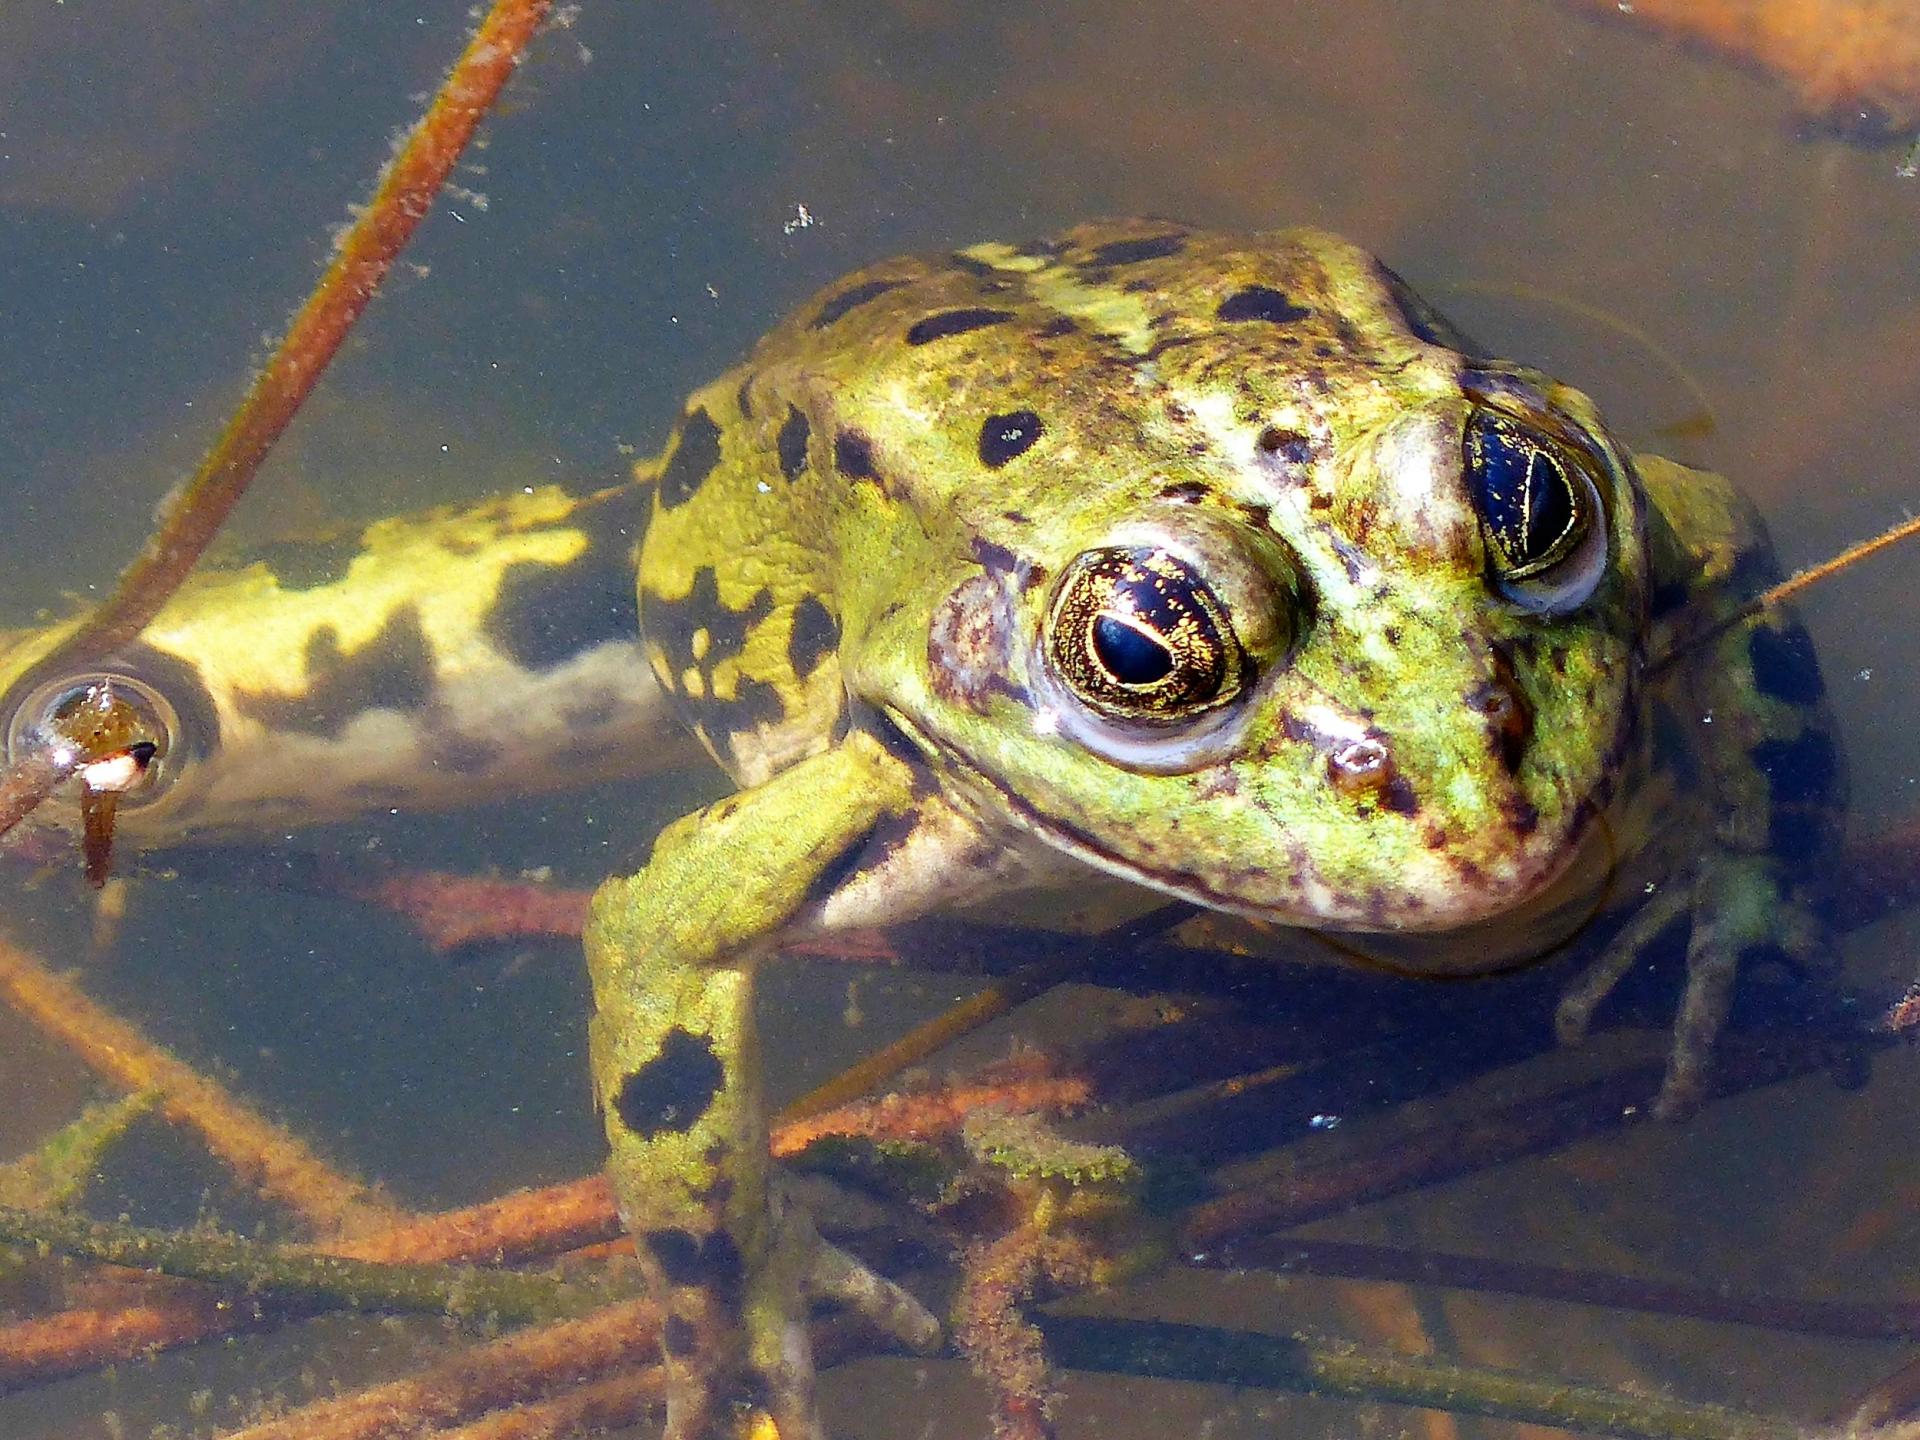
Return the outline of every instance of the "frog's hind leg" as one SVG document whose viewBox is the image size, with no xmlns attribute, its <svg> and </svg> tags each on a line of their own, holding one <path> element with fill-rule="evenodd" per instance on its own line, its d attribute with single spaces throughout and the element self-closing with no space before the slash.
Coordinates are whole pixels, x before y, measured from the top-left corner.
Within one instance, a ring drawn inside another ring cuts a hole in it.
<svg viewBox="0 0 1920 1440">
<path fill-rule="evenodd" d="M 1683 738 L 1686 755 L 1667 758 L 1681 778 L 1682 799 L 1704 813 L 1710 832 L 1563 998 L 1557 1020 L 1563 1038 L 1577 1038 L 1594 1009 L 1653 937 L 1682 912 L 1691 915 L 1686 980 L 1656 1113 L 1671 1119 L 1693 1111 L 1705 1093 L 1711 1048 L 1728 1015 L 1736 971 L 1771 962 L 1831 993 L 1832 949 L 1824 911 L 1828 865 L 1837 849 L 1845 780 L 1812 639 L 1790 610 L 1766 610 L 1719 631 L 1716 616 L 1773 579 L 1772 551 L 1758 516 L 1721 478 L 1644 456 L 1639 464 L 1659 522 L 1653 537 L 1658 575 L 1684 602 L 1656 623 L 1654 654 L 1685 661 L 1668 666 L 1657 703 L 1670 711 L 1672 723 L 1653 727 Z M 1712 637 L 1695 647 L 1687 633 Z"/>
<path fill-rule="evenodd" d="M 593 1073 L 610 1143 L 610 1176 L 650 1284 L 662 1302 L 669 1440 L 819 1440 L 805 1304 L 810 1293 L 859 1302 L 865 1290 L 846 1281 L 846 1258 L 824 1250 L 803 1217 L 787 1213 L 773 1183 L 752 1006 L 755 970 L 779 937 L 798 924 L 821 926 L 831 899 L 878 872 L 874 857 L 912 852 L 931 801 L 915 791 L 913 768 L 866 735 L 856 735 L 666 829 L 641 873 L 606 883 L 595 896 L 585 935 L 596 1009 L 591 1031 Z M 868 1313 L 907 1312 L 909 1338 L 937 1335 L 937 1323 L 875 1277 L 883 1303 L 862 1306 Z"/>
</svg>

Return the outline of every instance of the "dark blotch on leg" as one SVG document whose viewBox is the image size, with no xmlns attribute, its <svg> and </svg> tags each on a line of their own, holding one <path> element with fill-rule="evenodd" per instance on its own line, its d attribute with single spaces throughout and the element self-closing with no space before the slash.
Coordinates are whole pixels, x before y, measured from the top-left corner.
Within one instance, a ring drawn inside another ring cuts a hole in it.
<svg viewBox="0 0 1920 1440">
<path fill-rule="evenodd" d="M 1754 684 L 1761 693 L 1786 703 L 1806 705 L 1815 703 L 1824 695 L 1825 688 L 1811 638 L 1803 626 L 1776 628 L 1762 624 L 1752 631 L 1749 641 L 1749 656 Z"/>
<path fill-rule="evenodd" d="M 720 461 L 719 429 L 704 409 L 697 409 L 684 420 L 679 442 L 658 479 L 657 492 L 662 509 L 672 509 L 691 499 L 699 490 Z"/>
<path fill-rule="evenodd" d="M 1217 318 L 1226 322 L 1263 321 L 1278 324 L 1285 324 L 1308 318 L 1310 311 L 1293 303 L 1284 293 L 1264 286 L 1252 286 L 1241 290 L 1223 300 L 1217 310 Z"/>
<path fill-rule="evenodd" d="M 1838 761 L 1834 745 L 1827 735 L 1809 730 L 1791 741 L 1769 740 L 1753 745 L 1750 755 L 1755 764 L 1767 775 L 1774 804 L 1802 804 L 1818 802 L 1828 797 L 1838 776 Z"/>
<path fill-rule="evenodd" d="M 1769 852 L 1780 859 L 1797 862 L 1811 861 L 1818 853 L 1827 839 L 1827 827 L 1820 818 L 1800 810 L 1776 808 L 1770 816 L 1769 829 Z"/>
<path fill-rule="evenodd" d="M 970 307 L 941 312 L 917 321 L 909 330 L 906 337 L 908 345 L 918 346 L 943 338 L 999 323 L 1012 318 L 1011 312 L 983 307 Z"/>
<path fill-rule="evenodd" d="M 777 434 L 776 447 L 780 469 L 787 480 L 792 482 L 806 465 L 810 432 L 806 416 L 796 407 L 790 406 L 788 415 Z"/>
<path fill-rule="evenodd" d="M 708 1039 L 677 1027 L 669 1032 L 656 1056 L 625 1077 L 614 1100 L 614 1108 L 624 1126 L 645 1141 L 664 1133 L 685 1133 L 702 1119 L 724 1082 L 724 1069 Z"/>
<path fill-rule="evenodd" d="M 697 1327 L 683 1317 L 671 1314 L 665 1320 L 662 1331 L 662 1342 L 665 1353 L 670 1356 L 678 1357 L 695 1353 L 699 1347 L 699 1339 Z"/>
<path fill-rule="evenodd" d="M 414 710 L 429 700 L 435 679 L 431 652 L 416 608 L 410 605 L 394 613 L 369 643 L 349 656 L 340 652 L 337 631 L 328 625 L 311 636 L 305 651 L 307 690 L 299 696 L 242 696 L 239 703 L 245 712 L 270 726 L 335 737 L 354 718 L 372 709 Z"/>
<path fill-rule="evenodd" d="M 744 1278 L 744 1263 L 738 1247 L 729 1235 L 717 1231 L 700 1238 L 686 1229 L 661 1229 L 647 1232 L 640 1238 L 670 1284 L 711 1288 L 729 1305 L 737 1303 Z"/>
<path fill-rule="evenodd" d="M 990 416 L 983 424 L 978 439 L 978 453 L 980 461 L 989 468 L 998 469 L 1031 448 L 1044 432 L 1044 424 L 1031 409 Z"/>
<path fill-rule="evenodd" d="M 508 566 L 502 577 L 498 599 L 485 625 L 488 636 L 510 659 L 532 671 L 545 670 L 608 640 L 635 641 L 639 635 L 639 614 L 632 558 L 628 550 L 595 545 L 583 556 L 562 566 L 523 560 Z"/>
<path fill-rule="evenodd" d="M 816 669 L 824 656 L 836 648 L 839 642 L 839 628 L 832 615 L 818 599 L 810 595 L 801 600 L 795 609 L 788 645 L 788 659 L 795 675 L 804 679 Z"/>
<path fill-rule="evenodd" d="M 255 550 L 255 558 L 266 565 L 283 591 L 298 592 L 322 587 L 344 579 L 354 558 L 363 551 L 357 539 L 341 538 L 334 540 L 311 542 L 271 542 Z"/>
</svg>

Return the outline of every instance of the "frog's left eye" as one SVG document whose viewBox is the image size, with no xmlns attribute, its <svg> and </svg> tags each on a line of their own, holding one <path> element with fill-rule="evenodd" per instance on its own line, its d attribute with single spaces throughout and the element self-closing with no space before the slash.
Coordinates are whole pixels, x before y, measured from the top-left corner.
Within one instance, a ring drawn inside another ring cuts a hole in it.
<svg viewBox="0 0 1920 1440">
<path fill-rule="evenodd" d="M 1606 555 L 1604 513 L 1588 460 L 1566 444 L 1505 414 L 1478 408 L 1466 427 L 1464 447 L 1468 489 L 1480 516 L 1493 582 L 1506 598 L 1527 611 L 1557 613 L 1581 604 L 1599 581 Z"/>
<path fill-rule="evenodd" d="M 1217 595 L 1184 559 L 1156 545 L 1098 549 L 1081 554 L 1066 568 L 1047 622 L 1047 649 L 1056 670 L 1079 699 L 1096 712 L 1117 720 L 1165 724 L 1183 721 L 1226 702 L 1242 691 L 1249 666 Z"/>
</svg>

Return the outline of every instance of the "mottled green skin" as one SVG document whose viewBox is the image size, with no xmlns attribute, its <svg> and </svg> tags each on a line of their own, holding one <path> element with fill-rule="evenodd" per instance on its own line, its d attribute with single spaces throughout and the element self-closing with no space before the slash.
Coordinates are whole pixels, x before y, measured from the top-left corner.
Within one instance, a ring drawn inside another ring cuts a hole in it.
<svg viewBox="0 0 1920 1440">
<path fill-rule="evenodd" d="M 1582 395 L 1530 370 L 1479 360 L 1370 256 L 1318 232 L 1233 236 L 1132 220 L 1082 227 L 1044 245 L 885 262 L 834 285 L 769 335 L 744 365 L 694 394 L 662 460 L 640 570 L 642 618 L 654 671 L 742 792 L 663 835 L 646 870 L 601 892 L 587 936 L 596 989 L 595 1063 L 623 1206 L 679 1326 L 668 1342 L 674 1440 L 776 1429 L 789 1440 L 816 1434 L 785 1227 L 771 1220 L 748 1000 L 752 967 L 778 935 L 874 922 L 1096 871 L 1230 912 L 1302 927 L 1453 934 L 1535 903 L 1561 875 L 1645 748 L 1651 599 L 1727 581 L 1744 542 L 1724 485 L 1658 462 L 1659 486 L 1711 497 L 1649 514 L 1649 491 Z M 1247 657 L 1248 689 L 1190 726 L 1133 727 L 1091 712 L 1057 676 L 1042 637 L 1060 573 L 1084 550 L 1145 542 L 1170 549 L 1210 582 Z M 1599 494 L 1605 573 L 1565 614 L 1528 613 L 1501 591 L 1462 459 L 1474 405 L 1489 405 L 1575 454 Z M 1742 750 L 1706 766 L 1731 803 L 1713 820 L 1732 863 L 1696 888 L 1737 920 L 1697 963 L 1695 1044 L 1667 1098 L 1684 1105 L 1721 1012 L 1732 957 L 1790 905 L 1764 851 L 1769 793 L 1736 794 L 1754 768 Z M 1740 686 L 1742 631 L 1726 642 L 1743 745 L 1806 726 L 1804 704 L 1778 706 Z M 1356 741 L 1387 760 L 1362 784 L 1340 768 Z M 1591 983 L 1562 1019 L 1574 1032 L 1617 971 Z"/>
</svg>

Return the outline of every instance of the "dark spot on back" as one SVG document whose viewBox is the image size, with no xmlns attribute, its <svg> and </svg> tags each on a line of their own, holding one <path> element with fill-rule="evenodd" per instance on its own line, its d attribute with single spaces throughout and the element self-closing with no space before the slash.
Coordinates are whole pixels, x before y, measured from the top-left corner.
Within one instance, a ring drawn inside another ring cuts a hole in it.
<svg viewBox="0 0 1920 1440">
<path fill-rule="evenodd" d="M 1198 504 L 1208 495 L 1209 489 L 1204 483 L 1195 481 L 1179 481 L 1164 486 L 1159 492 L 1160 498 L 1186 504 Z"/>
<path fill-rule="evenodd" d="M 275 542 L 256 548 L 253 556 L 268 567 L 283 591 L 298 592 L 322 587 L 345 579 L 353 559 L 362 551 L 357 538 L 343 536 L 337 539 L 314 542 Z"/>
<path fill-rule="evenodd" d="M 1424 299 L 1397 273 L 1376 260 L 1374 264 L 1377 277 L 1387 291 L 1409 332 L 1422 342 L 1456 351 L 1471 357 L 1480 357 L 1483 351 L 1451 322 Z"/>
<path fill-rule="evenodd" d="M 1035 331 L 1036 338 L 1045 339 L 1057 338 L 1074 332 L 1078 327 L 1070 317 L 1060 316 L 1047 322 Z"/>
<path fill-rule="evenodd" d="M 1031 409 L 990 416 L 983 424 L 978 439 L 978 455 L 982 463 L 992 469 L 1000 468 L 1032 447 L 1044 432 L 1044 424 Z"/>
<path fill-rule="evenodd" d="M 1293 303 L 1283 292 L 1264 286 L 1251 286 L 1237 292 L 1221 302 L 1216 313 L 1218 319 L 1228 322 L 1261 321 L 1278 324 L 1285 324 L 1308 318 L 1310 311 Z"/>
<path fill-rule="evenodd" d="M 1187 245 L 1187 236 L 1177 233 L 1109 242 L 1094 249 L 1084 263 L 1091 267 L 1104 267 L 1125 265 L 1179 254 Z"/>
<path fill-rule="evenodd" d="M 832 615 L 818 599 L 810 595 L 803 598 L 795 608 L 788 644 L 789 662 L 795 674 L 804 679 L 816 669 L 826 655 L 835 649 L 839 642 L 839 628 Z"/>
<path fill-rule="evenodd" d="M 754 377 L 750 372 L 741 382 L 736 393 L 736 404 L 742 419 L 751 419 L 753 414 L 751 388 Z"/>
<path fill-rule="evenodd" d="M 835 323 L 853 309 L 906 283 L 904 279 L 882 279 L 861 283 L 828 299 L 810 323 L 810 328 L 822 329 Z"/>
<path fill-rule="evenodd" d="M 952 268 L 980 279 L 995 279 L 1002 278 L 999 271 L 993 265 L 962 252 L 952 252 L 948 258 Z"/>
<path fill-rule="evenodd" d="M 788 481 L 794 481 L 806 464 L 810 432 L 806 416 L 796 407 L 790 405 L 788 415 L 777 434 L 776 447 L 780 469 Z"/>
<path fill-rule="evenodd" d="M 849 479 L 876 479 L 871 444 L 865 436 L 855 431 L 843 430 L 836 434 L 834 444 L 834 458 L 836 470 Z"/>
<path fill-rule="evenodd" d="M 724 1069 L 709 1039 L 678 1027 L 669 1031 L 656 1055 L 624 1078 L 612 1104 L 624 1127 L 646 1141 L 666 1133 L 684 1133 L 694 1128 L 705 1114 L 725 1081 Z"/>
<path fill-rule="evenodd" d="M 1396 772 L 1380 787 L 1379 802 L 1384 809 L 1406 816 L 1412 816 L 1418 813 L 1419 807 L 1416 794 L 1410 783 Z"/>
<path fill-rule="evenodd" d="M 679 441 L 658 480 L 657 492 L 662 509 L 672 509 L 684 503 L 696 494 L 720 461 L 719 430 L 704 409 L 697 409 L 684 421 Z"/>
<path fill-rule="evenodd" d="M 334 737 L 355 718 L 372 709 L 413 710 L 430 699 L 435 677 L 430 649 L 416 608 L 410 605 L 394 613 L 370 642 L 349 656 L 340 652 L 337 629 L 325 625 L 310 638 L 305 653 L 307 691 L 295 697 L 248 695 L 237 698 L 241 709 L 270 726 Z"/>
<path fill-rule="evenodd" d="M 1773 801 L 1776 805 L 1817 803 L 1828 797 L 1839 774 L 1838 758 L 1832 740 L 1819 731 L 1807 731 L 1792 740 L 1765 740 L 1753 746 L 1749 754 L 1753 761 L 1768 777 Z"/>
<path fill-rule="evenodd" d="M 919 320 L 909 329 L 906 338 L 908 344 L 915 346 L 1003 322 L 1012 318 L 1011 312 L 983 307 L 970 307 L 936 313 Z"/>
<path fill-rule="evenodd" d="M 1751 631 L 1748 650 L 1754 684 L 1761 693 L 1790 704 L 1809 705 L 1818 701 L 1826 691 L 1811 638 L 1806 629 L 1798 624 L 1779 629 L 1764 624 Z"/>
</svg>

